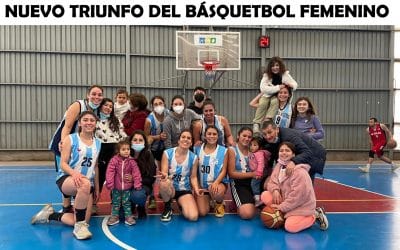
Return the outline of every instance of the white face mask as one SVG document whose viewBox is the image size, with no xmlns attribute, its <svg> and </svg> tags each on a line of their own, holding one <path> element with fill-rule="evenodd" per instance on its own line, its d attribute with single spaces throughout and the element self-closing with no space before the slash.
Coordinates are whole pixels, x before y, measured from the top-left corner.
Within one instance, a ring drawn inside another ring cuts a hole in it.
<svg viewBox="0 0 400 250">
<path fill-rule="evenodd" d="M 89 101 L 88 103 L 89 107 L 93 109 L 93 110 L 97 109 L 100 105 L 101 104 L 94 104 L 93 102 Z"/>
<path fill-rule="evenodd" d="M 163 113 L 165 109 L 165 107 L 163 106 L 156 106 L 155 108 L 154 106 L 154 111 L 158 114 L 160 115 L 163 114 Z"/>
<path fill-rule="evenodd" d="M 141 152 L 145 147 L 145 145 L 143 144 L 131 144 L 131 148 L 136 152 Z"/>
<path fill-rule="evenodd" d="M 184 108 L 184 106 L 174 106 L 173 109 L 175 113 L 180 114 L 183 112 Z"/>
</svg>

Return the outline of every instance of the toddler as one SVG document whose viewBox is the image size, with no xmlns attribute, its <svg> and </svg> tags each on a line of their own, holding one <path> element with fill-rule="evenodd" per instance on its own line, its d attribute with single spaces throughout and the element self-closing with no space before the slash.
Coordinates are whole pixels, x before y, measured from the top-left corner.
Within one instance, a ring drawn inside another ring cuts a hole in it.
<svg viewBox="0 0 400 250">
<path fill-rule="evenodd" d="M 114 112 L 116 117 L 121 121 L 127 112 L 130 108 L 131 107 L 130 103 L 128 99 L 128 93 L 126 90 L 122 89 L 118 90 L 115 97 Z"/>
<path fill-rule="evenodd" d="M 256 173 L 256 177 L 252 179 L 251 184 L 252 189 L 254 196 L 255 202 L 255 206 L 258 207 L 263 204 L 260 200 L 260 196 L 261 192 L 260 188 L 261 184 L 261 180 L 263 176 L 264 168 L 268 166 L 268 162 L 271 155 L 269 151 L 260 149 L 261 142 L 261 138 L 257 137 L 253 137 L 251 141 L 250 145 L 249 164 L 250 170 Z"/>
<path fill-rule="evenodd" d="M 132 215 L 130 196 L 132 187 L 139 191 L 142 187 L 142 180 L 139 168 L 134 159 L 130 157 L 130 141 L 122 141 L 117 144 L 117 153 L 109 162 L 106 173 L 106 187 L 111 190 L 112 198 L 112 212 L 107 222 L 109 226 L 119 223 L 119 212 L 122 205 L 125 217 L 125 224 L 130 225 L 136 224 L 136 222 Z"/>
</svg>

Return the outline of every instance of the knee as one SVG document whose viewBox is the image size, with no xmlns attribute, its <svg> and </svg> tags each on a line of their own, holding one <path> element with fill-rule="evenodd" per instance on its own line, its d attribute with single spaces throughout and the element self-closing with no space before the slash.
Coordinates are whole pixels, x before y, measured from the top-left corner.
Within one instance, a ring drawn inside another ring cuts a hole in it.
<svg viewBox="0 0 400 250">
<path fill-rule="evenodd" d="M 299 228 L 297 228 L 287 223 L 285 223 L 285 227 L 284 225 L 286 231 L 290 233 L 296 233 L 302 230 L 299 230 Z"/>
<path fill-rule="evenodd" d="M 198 214 L 200 217 L 203 217 L 207 215 L 209 211 L 208 209 L 199 209 Z"/>
<path fill-rule="evenodd" d="M 262 193 L 260 198 L 262 202 L 266 205 L 270 205 L 272 202 L 272 196 L 270 192 L 269 191 L 266 191 L 262 192 Z"/>
<path fill-rule="evenodd" d="M 198 212 L 192 211 L 190 213 L 185 216 L 189 221 L 197 221 L 199 216 Z"/>
<path fill-rule="evenodd" d="M 245 209 L 247 210 L 242 209 L 241 211 L 240 209 L 238 213 L 241 219 L 248 220 L 252 219 L 254 216 L 254 210 Z"/>
</svg>

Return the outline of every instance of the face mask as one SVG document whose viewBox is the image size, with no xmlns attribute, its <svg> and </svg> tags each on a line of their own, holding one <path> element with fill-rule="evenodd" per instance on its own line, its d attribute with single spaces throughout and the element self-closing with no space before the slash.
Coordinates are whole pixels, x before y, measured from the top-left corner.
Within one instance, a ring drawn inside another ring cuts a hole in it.
<svg viewBox="0 0 400 250">
<path fill-rule="evenodd" d="M 178 114 L 181 114 L 183 112 L 184 108 L 184 106 L 174 106 L 173 109 L 174 112 Z"/>
<path fill-rule="evenodd" d="M 165 108 L 164 106 L 156 106 L 155 108 L 154 106 L 154 111 L 158 114 L 160 115 L 164 112 Z"/>
<path fill-rule="evenodd" d="M 105 120 L 109 118 L 110 116 L 110 114 L 106 114 L 102 112 L 100 112 L 100 120 Z"/>
<path fill-rule="evenodd" d="M 88 104 L 90 108 L 94 110 L 98 108 L 99 106 L 99 104 L 97 105 L 90 101 L 89 100 Z"/>
<path fill-rule="evenodd" d="M 199 103 L 203 101 L 205 97 L 205 95 L 201 93 L 196 93 L 198 94 L 195 94 L 194 98 L 196 102 L 200 102 Z"/>
<path fill-rule="evenodd" d="M 145 145 L 143 144 L 131 144 L 131 148 L 136 152 L 141 152 L 145 147 Z"/>
</svg>

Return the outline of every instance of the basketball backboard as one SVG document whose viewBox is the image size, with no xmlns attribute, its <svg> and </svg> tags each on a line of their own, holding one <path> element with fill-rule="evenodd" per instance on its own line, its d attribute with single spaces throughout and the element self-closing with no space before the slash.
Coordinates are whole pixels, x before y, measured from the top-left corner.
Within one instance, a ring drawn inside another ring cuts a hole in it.
<svg viewBox="0 0 400 250">
<path fill-rule="evenodd" d="M 240 32 L 224 32 L 202 31 L 176 31 L 176 70 L 204 70 L 204 61 L 215 61 L 219 62 L 217 70 L 225 71 L 236 70 L 240 70 Z"/>
</svg>

